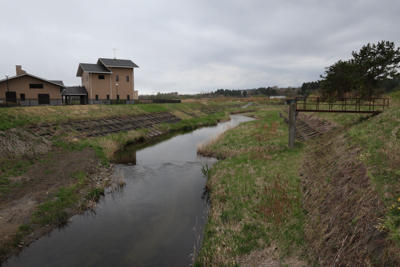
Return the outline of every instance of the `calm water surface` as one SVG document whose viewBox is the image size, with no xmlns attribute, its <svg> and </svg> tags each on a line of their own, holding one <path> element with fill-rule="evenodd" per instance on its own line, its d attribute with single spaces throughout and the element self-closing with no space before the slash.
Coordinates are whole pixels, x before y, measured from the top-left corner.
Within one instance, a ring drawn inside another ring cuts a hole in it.
<svg viewBox="0 0 400 267">
<path fill-rule="evenodd" d="M 129 147 L 117 155 L 114 175 L 123 176 L 127 184 L 120 193 L 108 194 L 99 202 L 99 208 L 95 214 L 88 212 L 84 215 L 76 215 L 68 225 L 62 229 L 57 229 L 32 244 L 17 257 L 11 258 L 5 266 L 134 266 L 187 266 L 191 263 L 190 256 L 198 242 L 193 229 L 201 233 L 208 210 L 207 196 L 204 191 L 206 181 L 201 171 L 202 166 L 215 164 L 216 159 L 197 155 L 196 144 L 230 127 L 254 119 L 239 115 L 231 115 L 231 121 L 218 124 L 218 126 L 202 128 L 189 133 L 169 135 L 146 144 Z"/>
</svg>

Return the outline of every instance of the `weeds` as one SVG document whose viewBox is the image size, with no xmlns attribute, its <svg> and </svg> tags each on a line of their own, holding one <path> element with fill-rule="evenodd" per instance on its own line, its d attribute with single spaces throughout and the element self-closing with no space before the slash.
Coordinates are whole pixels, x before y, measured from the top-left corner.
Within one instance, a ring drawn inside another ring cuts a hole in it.
<svg viewBox="0 0 400 267">
<path fill-rule="evenodd" d="M 96 201 L 99 199 L 100 199 L 100 197 L 104 195 L 104 187 L 99 187 L 97 188 L 92 188 L 89 192 L 88 194 L 87 192 L 86 198 L 89 199 Z"/>
<path fill-rule="evenodd" d="M 211 177 L 211 170 L 208 166 L 207 163 L 204 167 L 203 165 L 201 169 L 202 172 L 204 177 L 208 179 Z"/>
<path fill-rule="evenodd" d="M 304 217 L 301 205 L 301 199 L 302 195 L 296 170 L 301 158 L 302 146 L 296 144 L 297 148 L 293 150 L 287 150 L 287 134 L 286 127 L 280 120 L 275 107 L 267 111 L 254 112 L 260 120 L 244 123 L 224 133 L 218 141 L 197 147 L 213 155 L 224 155 L 225 160 L 220 161 L 213 166 L 207 184 L 212 192 L 210 196 L 212 205 L 204 233 L 204 241 L 198 259 L 201 266 L 236 266 L 238 257 L 254 251 L 268 248 L 272 242 L 278 244 L 281 256 L 291 257 L 300 253 L 305 242 L 303 229 Z M 203 168 L 206 173 L 208 168 Z"/>
</svg>

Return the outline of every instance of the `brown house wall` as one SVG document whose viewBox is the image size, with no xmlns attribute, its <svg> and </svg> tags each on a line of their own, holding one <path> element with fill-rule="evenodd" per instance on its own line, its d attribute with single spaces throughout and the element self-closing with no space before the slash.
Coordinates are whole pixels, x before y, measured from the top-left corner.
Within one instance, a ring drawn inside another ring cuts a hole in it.
<svg viewBox="0 0 400 267">
<path fill-rule="evenodd" d="M 29 76 L 24 76 L 12 79 L 9 79 L 8 83 L 10 92 L 17 92 L 17 98 L 20 98 L 20 94 L 25 94 L 25 99 L 38 99 L 38 94 L 49 94 L 51 99 L 61 99 L 61 87 Z M 7 81 L 0 82 L 0 99 L 4 99 L 6 97 L 7 87 Z M 43 89 L 33 89 L 29 88 L 29 84 L 43 84 Z"/>
<path fill-rule="evenodd" d="M 113 99 L 117 99 L 117 88 L 116 84 L 118 84 L 118 93 L 120 97 L 120 99 L 127 99 L 128 94 L 130 99 L 133 99 L 133 73 L 132 68 L 112 68 L 113 74 L 111 75 L 113 92 Z M 119 76 L 119 80 L 117 83 L 116 78 L 117 74 Z M 129 82 L 126 81 L 126 76 L 130 77 L 129 78 Z"/>
<path fill-rule="evenodd" d="M 128 94 L 131 100 L 134 99 L 134 85 L 133 68 L 108 68 L 114 73 L 110 74 L 90 73 L 83 72 L 81 80 L 82 80 L 82 86 L 84 86 L 88 92 L 88 99 L 96 99 L 97 94 L 99 99 L 106 99 L 108 94 L 111 99 L 117 99 L 117 90 L 121 100 L 122 99 L 127 99 Z M 100 75 L 104 75 L 104 80 L 98 78 Z M 115 81 L 117 76 L 119 76 L 119 81 Z M 126 77 L 129 76 L 129 80 L 127 83 Z M 87 75 L 89 78 L 85 78 Z M 117 85 L 118 83 L 118 91 L 117 89 Z"/>
<path fill-rule="evenodd" d="M 97 94 L 99 99 L 106 99 L 108 94 L 109 95 L 111 100 L 110 82 L 110 74 L 104 74 L 90 73 L 89 76 L 89 85 L 87 88 L 85 85 L 87 92 L 88 90 L 88 99 L 94 99 Z M 99 79 L 99 75 L 104 75 L 104 79 Z"/>
<path fill-rule="evenodd" d="M 82 86 L 84 86 L 86 89 L 88 93 L 88 97 L 90 97 L 90 93 L 89 88 L 90 90 L 90 85 L 89 74 L 87 73 L 83 73 L 81 78 L 81 82 Z"/>
</svg>

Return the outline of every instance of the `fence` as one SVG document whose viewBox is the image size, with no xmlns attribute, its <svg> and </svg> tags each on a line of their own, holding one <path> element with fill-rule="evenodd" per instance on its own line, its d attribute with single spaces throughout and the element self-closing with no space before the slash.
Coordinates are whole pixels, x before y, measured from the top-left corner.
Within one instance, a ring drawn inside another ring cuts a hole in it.
<svg viewBox="0 0 400 267">
<path fill-rule="evenodd" d="M 389 108 L 389 98 L 338 98 L 316 97 L 296 97 L 294 101 L 297 111 L 312 112 L 328 112 L 351 113 L 378 113 L 383 111 Z"/>
<path fill-rule="evenodd" d="M 139 101 L 139 104 L 150 103 L 181 103 L 181 100 L 173 100 L 157 99 L 138 99 L 140 100 L 136 100 L 135 103 L 138 103 Z"/>
<path fill-rule="evenodd" d="M 86 99 L 26 99 L 20 100 L 22 99 L 15 99 L 5 98 L 0 100 L 0 107 L 16 107 L 39 106 L 47 106 L 76 105 L 105 105 L 128 104 L 135 104 L 158 103 L 181 103 L 181 100 L 164 100 L 160 99 L 148 100 L 130 100 L 118 99 L 120 100 L 112 99 L 100 99 L 96 100 Z"/>
</svg>

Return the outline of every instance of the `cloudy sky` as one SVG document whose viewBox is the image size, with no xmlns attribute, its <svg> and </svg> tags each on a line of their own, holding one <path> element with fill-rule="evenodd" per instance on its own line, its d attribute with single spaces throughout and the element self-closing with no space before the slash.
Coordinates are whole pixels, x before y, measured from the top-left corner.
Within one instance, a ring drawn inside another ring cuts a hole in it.
<svg viewBox="0 0 400 267">
<path fill-rule="evenodd" d="M 203 91 L 214 91 L 219 88 L 242 89 L 275 86 L 300 86 L 305 82 L 317 80 L 326 67 L 341 59 L 349 59 L 353 50 L 358 51 L 363 45 L 384 40 L 395 42 L 396 46 L 400 46 L 400 1 L 396 0 L 323 0 L 314 1 L 300 0 L 287 1 L 251 0 L 118 0 L 111 1 L 95 0 L 72 0 L 64 1 L 50 0 L 9 0 L 1 3 L 0 28 L 1 35 L 0 50 L 1 56 L 0 75 L 15 75 L 15 65 L 19 64 L 29 73 L 50 80 L 63 80 L 67 86 L 80 85 L 80 78 L 75 77 L 79 63 L 96 63 L 99 57 L 114 58 L 114 47 L 118 58 L 131 60 L 140 66 L 135 71 L 135 88 L 141 94 L 174 92 L 194 94 Z"/>
</svg>

